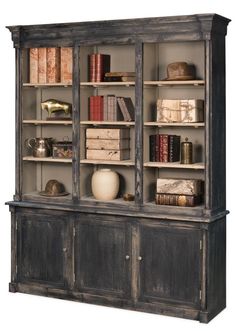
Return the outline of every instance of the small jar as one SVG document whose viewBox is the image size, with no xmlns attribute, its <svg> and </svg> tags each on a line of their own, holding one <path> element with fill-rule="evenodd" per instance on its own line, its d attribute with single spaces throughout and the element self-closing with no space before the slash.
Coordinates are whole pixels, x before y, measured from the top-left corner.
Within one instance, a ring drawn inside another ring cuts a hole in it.
<svg viewBox="0 0 236 331">
<path fill-rule="evenodd" d="M 189 143 L 188 138 L 185 138 L 185 142 L 182 142 L 181 145 L 181 164 L 192 164 L 193 162 L 193 146 L 192 142 L 190 142 Z"/>
</svg>

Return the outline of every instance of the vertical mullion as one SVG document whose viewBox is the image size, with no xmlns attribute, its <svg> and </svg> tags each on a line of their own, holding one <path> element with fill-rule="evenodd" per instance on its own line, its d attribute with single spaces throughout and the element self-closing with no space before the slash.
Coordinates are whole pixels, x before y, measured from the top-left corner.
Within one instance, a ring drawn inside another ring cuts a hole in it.
<svg viewBox="0 0 236 331">
<path fill-rule="evenodd" d="M 23 174 L 22 167 L 22 76 L 23 64 L 22 49 L 17 47 L 15 51 L 16 61 L 16 87 L 15 98 L 16 96 L 15 111 L 16 128 L 15 139 L 15 144 L 16 148 L 15 155 L 15 169 L 16 173 L 15 178 L 15 193 L 14 200 L 20 201 L 22 197 L 22 178 Z"/>
<path fill-rule="evenodd" d="M 136 70 L 135 91 L 135 202 L 137 206 L 143 203 L 143 42 L 138 41 L 135 46 L 135 66 Z"/>
<path fill-rule="evenodd" d="M 80 83 L 80 79 L 79 56 L 79 52 L 80 50 L 78 45 L 73 48 L 73 73 L 72 96 L 73 103 L 72 120 L 72 140 L 73 148 L 72 171 L 72 183 L 73 181 L 72 193 L 73 201 L 77 202 L 80 197 L 80 138 Z"/>
<path fill-rule="evenodd" d="M 212 65 L 211 67 L 212 52 L 211 41 L 207 40 L 205 43 L 205 208 L 207 212 L 211 207 L 210 201 L 211 191 L 210 185 L 212 176 L 211 159 L 212 161 L 211 150 L 210 146 L 212 142 L 211 140 L 212 124 L 210 113 L 211 113 L 212 97 Z"/>
</svg>

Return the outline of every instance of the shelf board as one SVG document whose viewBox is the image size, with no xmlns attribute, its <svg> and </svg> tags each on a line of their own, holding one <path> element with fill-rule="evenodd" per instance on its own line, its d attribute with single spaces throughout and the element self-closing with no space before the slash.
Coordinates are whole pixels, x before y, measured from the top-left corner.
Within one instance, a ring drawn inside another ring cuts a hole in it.
<svg viewBox="0 0 236 331">
<path fill-rule="evenodd" d="M 144 122 L 144 126 L 149 126 L 166 127 L 172 126 L 179 127 L 193 127 L 197 128 L 200 127 L 204 127 L 205 125 L 205 123 L 203 122 L 194 122 L 196 123 L 190 122 L 172 122 L 174 123 L 166 122 L 157 122 L 153 121 L 151 122 Z"/>
<path fill-rule="evenodd" d="M 94 196 L 83 196 L 81 197 L 81 201 L 83 201 L 97 203 L 110 203 L 126 205 L 133 205 L 136 203 L 133 201 L 126 201 L 122 198 L 117 198 L 112 200 L 104 201 L 95 199 Z"/>
<path fill-rule="evenodd" d="M 22 160 L 27 161 L 40 162 L 44 162 L 61 163 L 72 163 L 72 159 L 68 159 L 48 157 L 36 157 L 30 156 L 26 156 L 22 158 L 24 159 Z"/>
<path fill-rule="evenodd" d="M 186 210 L 200 210 L 204 209 L 204 204 L 200 204 L 193 207 L 177 206 L 168 205 L 164 205 L 156 204 L 156 202 L 154 201 L 147 201 L 143 203 L 145 204 L 143 205 L 155 208 L 158 208 L 158 210 L 163 212 L 166 209 L 170 210 L 171 209 L 176 209 L 176 208 L 183 211 Z"/>
<path fill-rule="evenodd" d="M 144 81 L 144 85 L 159 86 L 159 87 L 164 86 L 180 86 L 184 85 L 191 86 L 203 86 L 205 85 L 205 81 L 203 80 L 194 80 L 176 81 L 160 80 L 158 81 Z"/>
<path fill-rule="evenodd" d="M 193 170 L 205 169 L 204 163 L 200 163 L 186 164 L 182 164 L 179 162 L 145 162 L 144 165 L 146 167 L 164 168 L 171 168 L 188 169 L 195 169 Z"/>
<path fill-rule="evenodd" d="M 100 125 L 104 125 L 104 126 L 108 125 L 111 126 L 109 125 L 126 126 L 134 126 L 135 124 L 135 122 L 133 121 L 128 122 L 126 121 L 81 121 L 80 124 L 83 125 L 95 125 L 93 126 Z"/>
<path fill-rule="evenodd" d="M 23 120 L 23 124 L 27 124 L 42 125 L 72 125 L 72 120 L 65 120 L 67 121 L 63 120 L 64 121 L 58 120 L 36 120 L 32 119 L 34 120 Z"/>
<path fill-rule="evenodd" d="M 97 87 L 101 87 L 118 86 L 134 86 L 135 84 L 134 80 L 129 82 L 82 82 L 81 81 L 80 86 Z"/>
<path fill-rule="evenodd" d="M 68 84 L 64 83 L 23 83 L 23 87 L 33 87 L 37 88 L 44 87 L 72 87 L 72 83 Z"/>
<path fill-rule="evenodd" d="M 84 164 L 96 164 L 113 165 L 130 166 L 134 166 L 134 162 L 130 160 L 115 161 L 111 160 L 95 160 L 83 159 L 79 161 L 81 162 L 79 163 Z"/>
</svg>

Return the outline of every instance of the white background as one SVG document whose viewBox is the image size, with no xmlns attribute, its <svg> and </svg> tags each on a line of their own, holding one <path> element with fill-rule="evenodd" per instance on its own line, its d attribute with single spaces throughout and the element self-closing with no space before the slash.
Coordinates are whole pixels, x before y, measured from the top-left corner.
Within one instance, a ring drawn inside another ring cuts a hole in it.
<svg viewBox="0 0 236 331">
<path fill-rule="evenodd" d="M 235 202 L 235 170 L 233 160 L 236 147 L 235 136 L 235 103 L 235 73 L 236 11 L 232 9 L 234 1 L 210 0 L 185 1 L 181 0 L 166 1 L 150 0 L 141 1 L 115 0 L 87 0 L 77 1 L 70 0 L 60 1 L 30 0 L 8 1 L 1 1 L 0 8 L 0 153 L 1 157 L 0 186 L 0 307 L 0 330 L 5 331 L 17 329 L 18 331 L 77 330 L 133 330 L 212 330 L 235 330 L 235 309 L 236 269 L 235 264 L 236 228 L 233 209 Z M 227 308 L 208 325 L 201 324 L 197 322 L 162 316 L 116 309 L 23 294 L 12 294 L 8 292 L 8 283 L 10 279 L 10 215 L 4 202 L 12 199 L 14 191 L 14 62 L 14 52 L 9 32 L 4 25 L 18 25 L 44 23 L 69 22 L 163 16 L 190 14 L 197 13 L 217 13 L 233 20 L 228 27 L 228 35 L 226 40 L 227 62 L 227 191 L 227 207 L 231 212 L 227 219 L 228 227 L 227 260 Z"/>
</svg>

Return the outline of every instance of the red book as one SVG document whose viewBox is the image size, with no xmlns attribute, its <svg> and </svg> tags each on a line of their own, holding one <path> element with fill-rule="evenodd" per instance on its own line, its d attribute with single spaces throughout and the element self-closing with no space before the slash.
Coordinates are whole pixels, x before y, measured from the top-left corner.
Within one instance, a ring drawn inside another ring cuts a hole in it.
<svg viewBox="0 0 236 331">
<path fill-rule="evenodd" d="M 164 134 L 160 134 L 159 137 L 159 162 L 168 162 L 168 135 Z"/>
<path fill-rule="evenodd" d="M 89 81 L 91 82 L 95 82 L 96 80 L 96 76 L 95 72 L 96 68 L 96 54 L 93 54 L 89 55 Z"/>
</svg>

